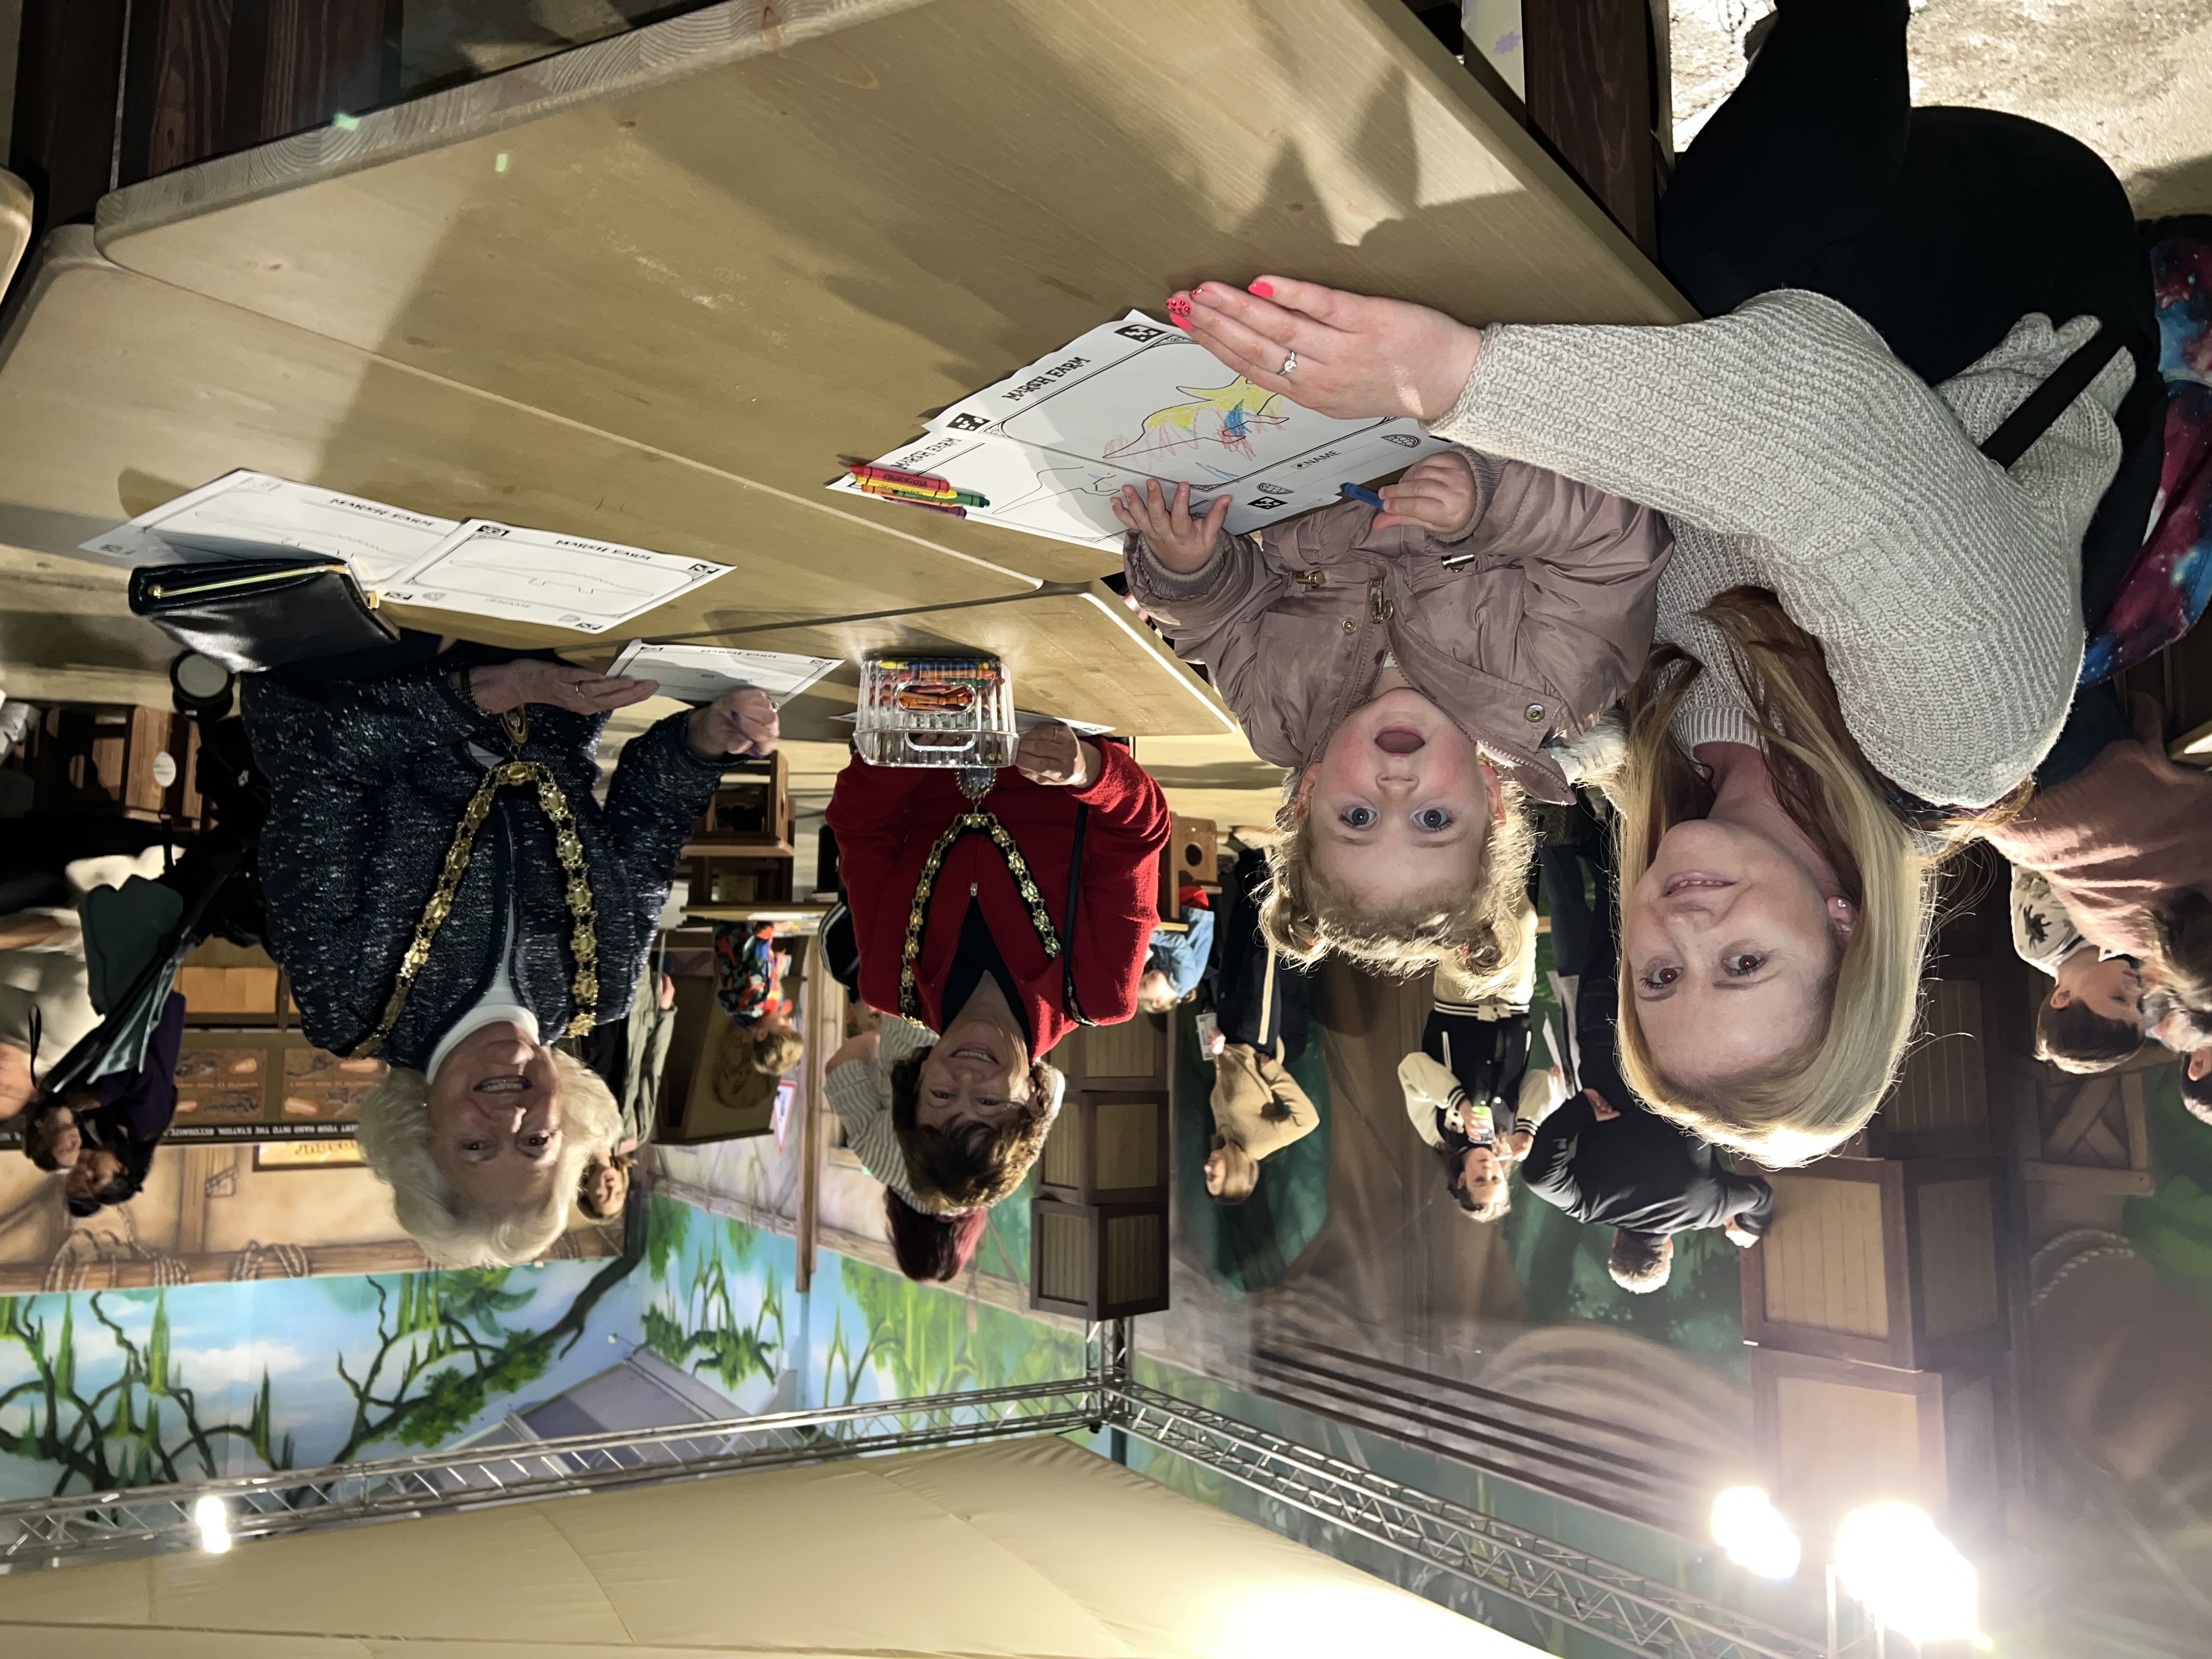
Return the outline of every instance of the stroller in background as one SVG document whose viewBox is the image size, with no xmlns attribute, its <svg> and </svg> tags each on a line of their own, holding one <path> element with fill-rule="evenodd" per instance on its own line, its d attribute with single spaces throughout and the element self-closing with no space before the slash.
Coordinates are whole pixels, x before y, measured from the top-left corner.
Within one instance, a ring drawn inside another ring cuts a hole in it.
<svg viewBox="0 0 2212 1659">
<path fill-rule="evenodd" d="M 209 939 L 219 936 L 243 945 L 264 944 L 264 913 L 257 865 L 258 840 L 270 805 L 269 786 L 254 763 L 242 720 L 235 714 L 235 677 L 210 659 L 186 652 L 170 665 L 173 706 L 200 729 L 195 781 L 215 820 L 152 884 L 169 890 L 175 900 L 159 900 L 156 908 L 174 910 L 175 920 L 149 941 L 143 936 L 103 950 L 97 909 L 85 917 L 88 961 L 97 956 L 105 971 L 94 974 L 94 1002 L 101 1021 L 46 1071 L 40 1092 L 55 1098 L 108 1075 L 143 1066 L 148 1044 L 182 962 Z"/>
</svg>

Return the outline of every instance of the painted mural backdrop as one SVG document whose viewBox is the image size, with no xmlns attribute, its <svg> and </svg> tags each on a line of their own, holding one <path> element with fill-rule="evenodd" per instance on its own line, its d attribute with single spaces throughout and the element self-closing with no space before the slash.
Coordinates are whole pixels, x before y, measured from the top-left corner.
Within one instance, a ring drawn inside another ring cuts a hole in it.
<svg viewBox="0 0 2212 1659">
<path fill-rule="evenodd" d="M 553 1395 L 620 1358 L 638 1323 L 638 1292 L 623 1261 L 556 1261 L 529 1268 L 263 1280 L 0 1298 L 0 1499 L 315 1466 L 453 1444 L 496 1424 L 520 1401 Z"/>
</svg>

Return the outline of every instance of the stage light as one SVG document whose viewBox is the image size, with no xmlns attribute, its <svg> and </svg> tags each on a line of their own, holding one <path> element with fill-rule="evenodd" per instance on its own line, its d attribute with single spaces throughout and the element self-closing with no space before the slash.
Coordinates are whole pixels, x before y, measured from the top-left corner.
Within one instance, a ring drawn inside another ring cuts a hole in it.
<svg viewBox="0 0 2212 1659">
<path fill-rule="evenodd" d="M 1714 1539 L 1732 1561 L 1761 1577 L 1781 1583 L 1796 1577 L 1802 1558 L 1802 1547 L 1795 1531 L 1762 1489 L 1740 1486 L 1723 1492 L 1715 1498 L 1711 1513 L 1711 1528 Z"/>
<path fill-rule="evenodd" d="M 234 1541 L 230 1529 L 227 1506 L 220 1497 L 207 1495 L 199 1498 L 193 1506 L 192 1518 L 199 1532 L 201 1547 L 209 1553 L 219 1554 L 229 1551 Z"/>
<path fill-rule="evenodd" d="M 1920 1646 L 1947 1640 L 1965 1640 L 1986 1650 L 1990 1641 L 1978 1629 L 1977 1572 L 1922 1509 L 1907 1503 L 1890 1501 L 1869 1505 L 1846 1515 L 1837 1533 L 1834 1565 L 1844 1587 L 1882 1626 L 1897 1632 Z"/>
</svg>

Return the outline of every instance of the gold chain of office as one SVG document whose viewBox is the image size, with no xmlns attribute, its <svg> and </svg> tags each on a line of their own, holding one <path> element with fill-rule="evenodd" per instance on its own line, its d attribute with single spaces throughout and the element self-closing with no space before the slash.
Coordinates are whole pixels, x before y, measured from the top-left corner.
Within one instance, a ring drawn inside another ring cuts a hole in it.
<svg viewBox="0 0 2212 1659">
<path fill-rule="evenodd" d="M 570 989 L 574 1012 L 566 1029 L 568 1036 L 582 1036 L 596 1024 L 599 994 L 595 912 L 582 842 L 564 791 L 550 769 L 541 763 L 512 760 L 490 767 L 467 805 L 447 851 L 438 878 L 398 970 L 394 987 L 376 1030 L 349 1053 L 352 1058 L 368 1057 L 381 1047 L 397 1024 L 470 866 L 477 838 L 500 788 L 534 785 L 539 806 L 553 829 L 556 854 L 567 878 L 566 899 L 572 918 L 571 948 L 575 967 Z M 527 735 L 510 723 L 507 735 L 518 744 Z"/>
<path fill-rule="evenodd" d="M 986 834 L 1000 853 L 1024 902 L 1048 960 L 1057 959 L 1060 951 L 1060 939 L 1043 902 L 1042 892 L 1011 833 L 994 814 L 979 810 L 959 815 L 937 839 L 925 860 L 916 886 L 902 946 L 900 980 L 900 1012 L 904 1018 L 921 1021 L 916 969 L 928 907 L 943 862 L 954 845 L 969 833 Z"/>
</svg>

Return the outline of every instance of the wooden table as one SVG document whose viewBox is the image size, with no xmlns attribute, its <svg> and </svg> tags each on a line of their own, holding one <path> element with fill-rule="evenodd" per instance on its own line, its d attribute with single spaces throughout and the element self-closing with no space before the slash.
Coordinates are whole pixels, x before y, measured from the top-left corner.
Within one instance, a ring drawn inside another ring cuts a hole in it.
<svg viewBox="0 0 2212 1659">
<path fill-rule="evenodd" d="M 1009 655 L 1024 705 L 1108 720 L 1139 736 L 1220 738 L 1231 729 L 1217 698 L 1090 580 L 1114 568 L 1112 554 L 825 492 L 840 453 L 876 454 L 915 435 L 930 411 L 1131 305 L 1157 308 L 1175 286 L 1273 270 L 1430 301 L 1468 318 L 1669 322 L 1690 313 L 1617 228 L 1395 0 L 1294 0 L 1196 14 L 1165 0 L 795 0 L 714 7 L 335 127 L 148 180 L 102 201 L 95 253 L 81 228 L 58 232 L 0 368 L 0 539 L 49 553 L 234 466 L 251 466 L 453 516 L 481 514 L 716 560 L 732 574 L 639 621 L 641 635 L 780 625 L 746 641 L 988 645 Z M 471 633 L 518 644 L 565 637 L 485 623 Z M 865 623 L 819 619 L 1017 600 Z"/>
</svg>

